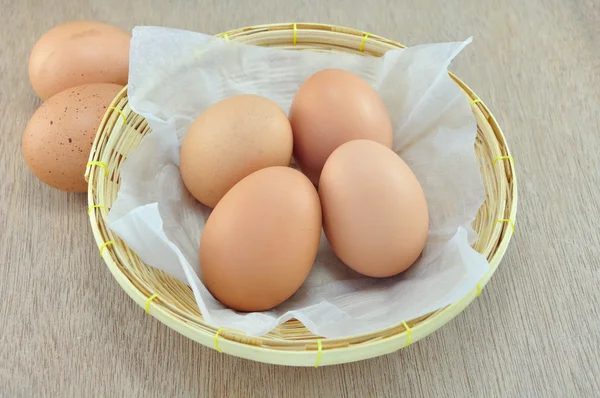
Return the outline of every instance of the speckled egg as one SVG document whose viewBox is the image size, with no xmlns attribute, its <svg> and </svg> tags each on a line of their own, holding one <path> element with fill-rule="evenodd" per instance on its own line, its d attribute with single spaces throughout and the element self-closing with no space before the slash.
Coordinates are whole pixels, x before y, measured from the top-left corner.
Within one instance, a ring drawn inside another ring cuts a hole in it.
<svg viewBox="0 0 600 398">
<path fill-rule="evenodd" d="M 61 92 L 47 100 L 34 114 L 30 120 L 22 136 L 22 149 L 25 161 L 33 174 L 40 180 L 48 185 L 63 191 L 80 192 L 87 192 L 87 183 L 84 178 L 85 169 L 96 133 L 100 123 L 108 107 L 123 86 L 112 84 L 93 84 L 74 87 Z"/>
</svg>

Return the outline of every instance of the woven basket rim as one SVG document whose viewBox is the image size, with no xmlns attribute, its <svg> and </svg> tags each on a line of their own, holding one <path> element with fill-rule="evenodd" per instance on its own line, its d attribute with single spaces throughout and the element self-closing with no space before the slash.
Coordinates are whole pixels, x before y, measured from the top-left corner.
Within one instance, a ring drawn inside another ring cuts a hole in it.
<svg viewBox="0 0 600 398">
<path fill-rule="evenodd" d="M 90 162 L 85 175 L 89 185 L 88 200 L 90 207 L 90 221 L 96 242 L 107 266 L 120 285 L 137 304 L 146 309 L 152 305 L 150 314 L 174 330 L 208 347 L 240 357 L 262 362 L 296 366 L 328 365 L 355 361 L 390 353 L 406 346 L 430 334 L 464 310 L 481 291 L 496 270 L 507 248 L 513 233 L 517 207 L 517 182 L 511 155 L 504 136 L 496 120 L 482 100 L 462 81 L 450 72 L 450 75 L 471 99 L 472 107 L 477 119 L 478 128 L 486 127 L 496 140 L 494 166 L 498 158 L 511 159 L 494 169 L 493 173 L 501 171 L 499 179 L 507 179 L 500 194 L 506 207 L 502 221 L 509 221 L 494 225 L 495 249 L 489 260 L 490 268 L 477 288 L 460 300 L 427 316 L 372 333 L 339 339 L 313 338 L 292 342 L 282 338 L 269 337 L 263 340 L 274 342 L 281 346 L 259 345 L 251 338 L 235 331 L 218 329 L 205 324 L 200 328 L 198 324 L 182 318 L 167 306 L 160 305 L 160 299 L 138 287 L 124 274 L 112 249 L 116 244 L 107 239 L 109 232 L 106 227 L 107 208 L 98 204 L 97 196 L 103 191 L 109 177 L 103 178 L 114 170 L 115 165 L 109 164 L 104 171 L 98 166 L 109 135 L 116 129 L 118 117 L 122 117 L 127 125 L 126 113 L 120 105 L 127 102 L 127 86 L 118 94 L 105 115 L 98 130 L 90 155 Z M 307 49 L 319 46 L 329 47 L 336 43 L 336 49 L 378 55 L 390 49 L 405 47 L 400 44 L 379 36 L 349 28 L 331 25 L 307 23 L 289 23 L 262 25 L 231 30 L 217 35 L 228 39 L 246 42 L 257 37 L 268 42 L 272 41 L 279 47 L 290 47 L 301 46 Z"/>
</svg>

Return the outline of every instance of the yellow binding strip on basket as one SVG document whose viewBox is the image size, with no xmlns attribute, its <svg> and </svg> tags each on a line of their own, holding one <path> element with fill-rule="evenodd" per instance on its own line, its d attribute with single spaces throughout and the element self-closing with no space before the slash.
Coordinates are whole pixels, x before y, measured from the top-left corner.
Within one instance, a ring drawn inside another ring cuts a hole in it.
<svg viewBox="0 0 600 398">
<path fill-rule="evenodd" d="M 482 286 L 480 281 L 477 285 L 477 292 L 476 297 L 479 297 L 480 296 L 482 291 Z"/>
<path fill-rule="evenodd" d="M 402 323 L 406 330 L 407 334 L 407 341 L 405 347 L 407 347 L 411 344 L 412 340 L 412 332 L 407 323 L 406 322 L 402 322 Z"/>
<path fill-rule="evenodd" d="M 359 50 L 361 52 L 365 51 L 364 50 L 365 44 L 367 40 L 370 35 L 371 34 L 367 32 L 364 36 L 361 43 Z"/>
<path fill-rule="evenodd" d="M 86 165 L 86 167 L 88 167 L 92 165 L 95 165 L 103 168 L 105 172 L 105 175 L 108 176 L 108 173 L 107 164 L 103 162 L 97 161 L 89 161 Z"/>
<path fill-rule="evenodd" d="M 295 22 L 293 25 L 293 44 L 296 45 L 297 43 L 297 25 Z"/>
<path fill-rule="evenodd" d="M 494 225 L 495 225 L 502 222 L 502 223 L 506 223 L 510 224 L 512 231 L 513 235 L 515 231 L 515 229 L 514 222 L 510 219 L 499 219 L 495 221 Z"/>
<path fill-rule="evenodd" d="M 317 342 L 317 356 L 315 364 L 315 368 L 319 368 L 318 367 L 321 361 L 322 353 L 322 343 L 321 339 L 318 339 Z"/>
<path fill-rule="evenodd" d="M 227 41 L 229 41 L 229 37 L 227 33 L 223 33 L 223 38 Z"/>
<path fill-rule="evenodd" d="M 495 165 L 498 160 L 506 159 L 510 160 L 510 162 L 514 164 L 514 160 L 512 156 L 506 155 L 502 156 L 497 156 L 493 161 L 493 165 Z"/>
<path fill-rule="evenodd" d="M 471 106 L 472 105 L 477 103 L 481 103 L 483 101 L 479 98 L 476 98 L 470 101 Z"/>
<path fill-rule="evenodd" d="M 224 328 L 219 328 L 215 334 L 214 339 L 214 341 L 215 349 L 220 353 L 224 352 L 219 348 L 218 340 L 218 337 L 220 333 L 220 332 L 224 330 Z"/>
<path fill-rule="evenodd" d="M 117 111 L 121 116 L 125 124 L 127 124 L 127 119 L 125 115 L 122 110 L 116 107 L 112 106 L 111 106 L 107 109 L 111 109 Z"/>
<path fill-rule="evenodd" d="M 99 250 L 101 258 L 103 254 L 103 250 L 109 245 L 114 245 L 115 243 L 116 242 L 112 241 L 113 240 L 105 242 L 100 246 Z"/>
<path fill-rule="evenodd" d="M 90 214 L 93 209 L 97 208 L 101 208 L 105 210 L 107 210 L 106 206 L 99 204 L 95 204 L 97 205 L 91 205 L 89 206 L 87 211 L 88 215 Z"/>
<path fill-rule="evenodd" d="M 157 293 L 153 293 L 146 301 L 145 306 L 145 312 L 148 314 L 150 314 L 150 305 L 153 300 L 158 297 L 158 295 Z"/>
</svg>

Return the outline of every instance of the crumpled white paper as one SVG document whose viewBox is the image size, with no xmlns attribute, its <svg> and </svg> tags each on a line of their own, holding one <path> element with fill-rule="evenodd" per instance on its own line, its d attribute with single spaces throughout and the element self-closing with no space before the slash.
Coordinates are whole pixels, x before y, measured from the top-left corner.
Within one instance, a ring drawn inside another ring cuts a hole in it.
<svg viewBox="0 0 600 398">
<path fill-rule="evenodd" d="M 381 58 L 318 52 L 285 50 L 245 45 L 194 32 L 152 27 L 136 27 L 133 32 L 130 57 L 129 98 L 131 109 L 145 117 L 153 130 L 130 155 L 121 168 L 122 181 L 119 195 L 109 214 L 108 225 L 148 264 L 168 272 L 191 287 L 200 310 L 207 322 L 215 326 L 236 329 L 251 335 L 262 335 L 289 319 L 296 318 L 315 334 L 333 338 L 370 332 L 427 314 L 460 299 L 474 287 L 489 267 L 486 259 L 470 247 L 477 237 L 470 225 L 485 197 L 480 171 L 474 153 L 476 125 L 467 97 L 448 75 L 447 68 L 452 59 L 470 42 L 423 45 L 389 52 Z M 375 88 L 388 108 L 394 127 L 394 149 L 410 166 L 424 188 L 430 212 L 430 234 L 423 256 L 410 270 L 398 276 L 382 280 L 364 277 L 350 270 L 337 259 L 324 238 L 311 274 L 298 292 L 286 302 L 272 310 L 259 313 L 240 313 L 229 309 L 213 298 L 200 281 L 199 244 L 208 209 L 194 200 L 186 190 L 179 175 L 179 148 L 189 125 L 207 107 L 226 97 L 241 93 L 251 93 L 265 96 L 276 102 L 287 112 L 299 85 L 313 73 L 326 68 L 340 68 L 356 73 Z"/>
</svg>

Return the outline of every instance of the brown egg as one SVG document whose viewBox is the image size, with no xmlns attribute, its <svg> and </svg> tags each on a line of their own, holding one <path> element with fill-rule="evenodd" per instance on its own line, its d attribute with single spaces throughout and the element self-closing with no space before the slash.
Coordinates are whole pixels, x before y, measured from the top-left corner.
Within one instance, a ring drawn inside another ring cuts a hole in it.
<svg viewBox="0 0 600 398">
<path fill-rule="evenodd" d="M 225 194 L 239 181 L 253 172 L 271 166 L 289 166 L 292 156 L 293 138 L 289 121 L 283 110 L 273 101 L 257 95 L 237 95 L 218 102 L 204 111 L 191 125 L 183 141 L 180 154 L 180 168 L 184 184 L 194 197 L 207 206 L 214 207 Z"/>
<path fill-rule="evenodd" d="M 68 89 L 52 97 L 39 107 L 30 120 L 22 136 L 22 149 L 25 160 L 32 173 L 43 182 L 53 187 L 64 191 L 83 192 L 87 191 L 87 183 L 84 178 L 86 166 L 97 130 L 107 108 L 123 86 L 108 84 L 93 84 L 80 86 Z"/>
<path fill-rule="evenodd" d="M 300 88 L 293 101 L 290 111 L 290 119 L 294 136 L 294 157 L 301 170 L 317 185 L 322 168 L 330 154 L 343 143 L 356 139 L 370 139 L 391 148 L 393 136 L 391 119 L 383 102 L 375 90 L 357 75 L 343 70 L 331 69 L 318 72 L 311 76 Z"/>
<path fill-rule="evenodd" d="M 424 248 L 428 234 L 429 219 L 426 199 L 418 180 L 403 160 L 389 148 L 373 141 L 365 140 L 356 140 L 347 143 L 336 149 L 326 162 L 321 175 L 319 194 L 322 204 L 324 229 L 328 240 L 335 254 L 349 267 L 362 274 L 374 277 L 388 277 L 404 271 L 416 261 Z"/>
<path fill-rule="evenodd" d="M 34 46 L 29 59 L 29 77 L 33 88 L 41 99 L 45 100 L 65 89 L 85 84 L 98 83 L 111 83 L 121 85 L 126 85 L 128 81 L 130 34 L 115 27 L 103 23 L 91 21 L 74 21 L 57 26 L 45 33 Z"/>
<path fill-rule="evenodd" d="M 251 174 L 238 183 L 223 197 L 210 216 L 204 229 L 200 244 L 200 262 L 203 282 L 210 292 L 225 305 L 238 311 L 261 311 L 271 309 L 289 298 L 303 283 L 310 271 L 318 250 L 321 232 L 321 209 L 317 192 L 309 180 L 300 172 L 288 167 L 269 167 Z"/>
</svg>

